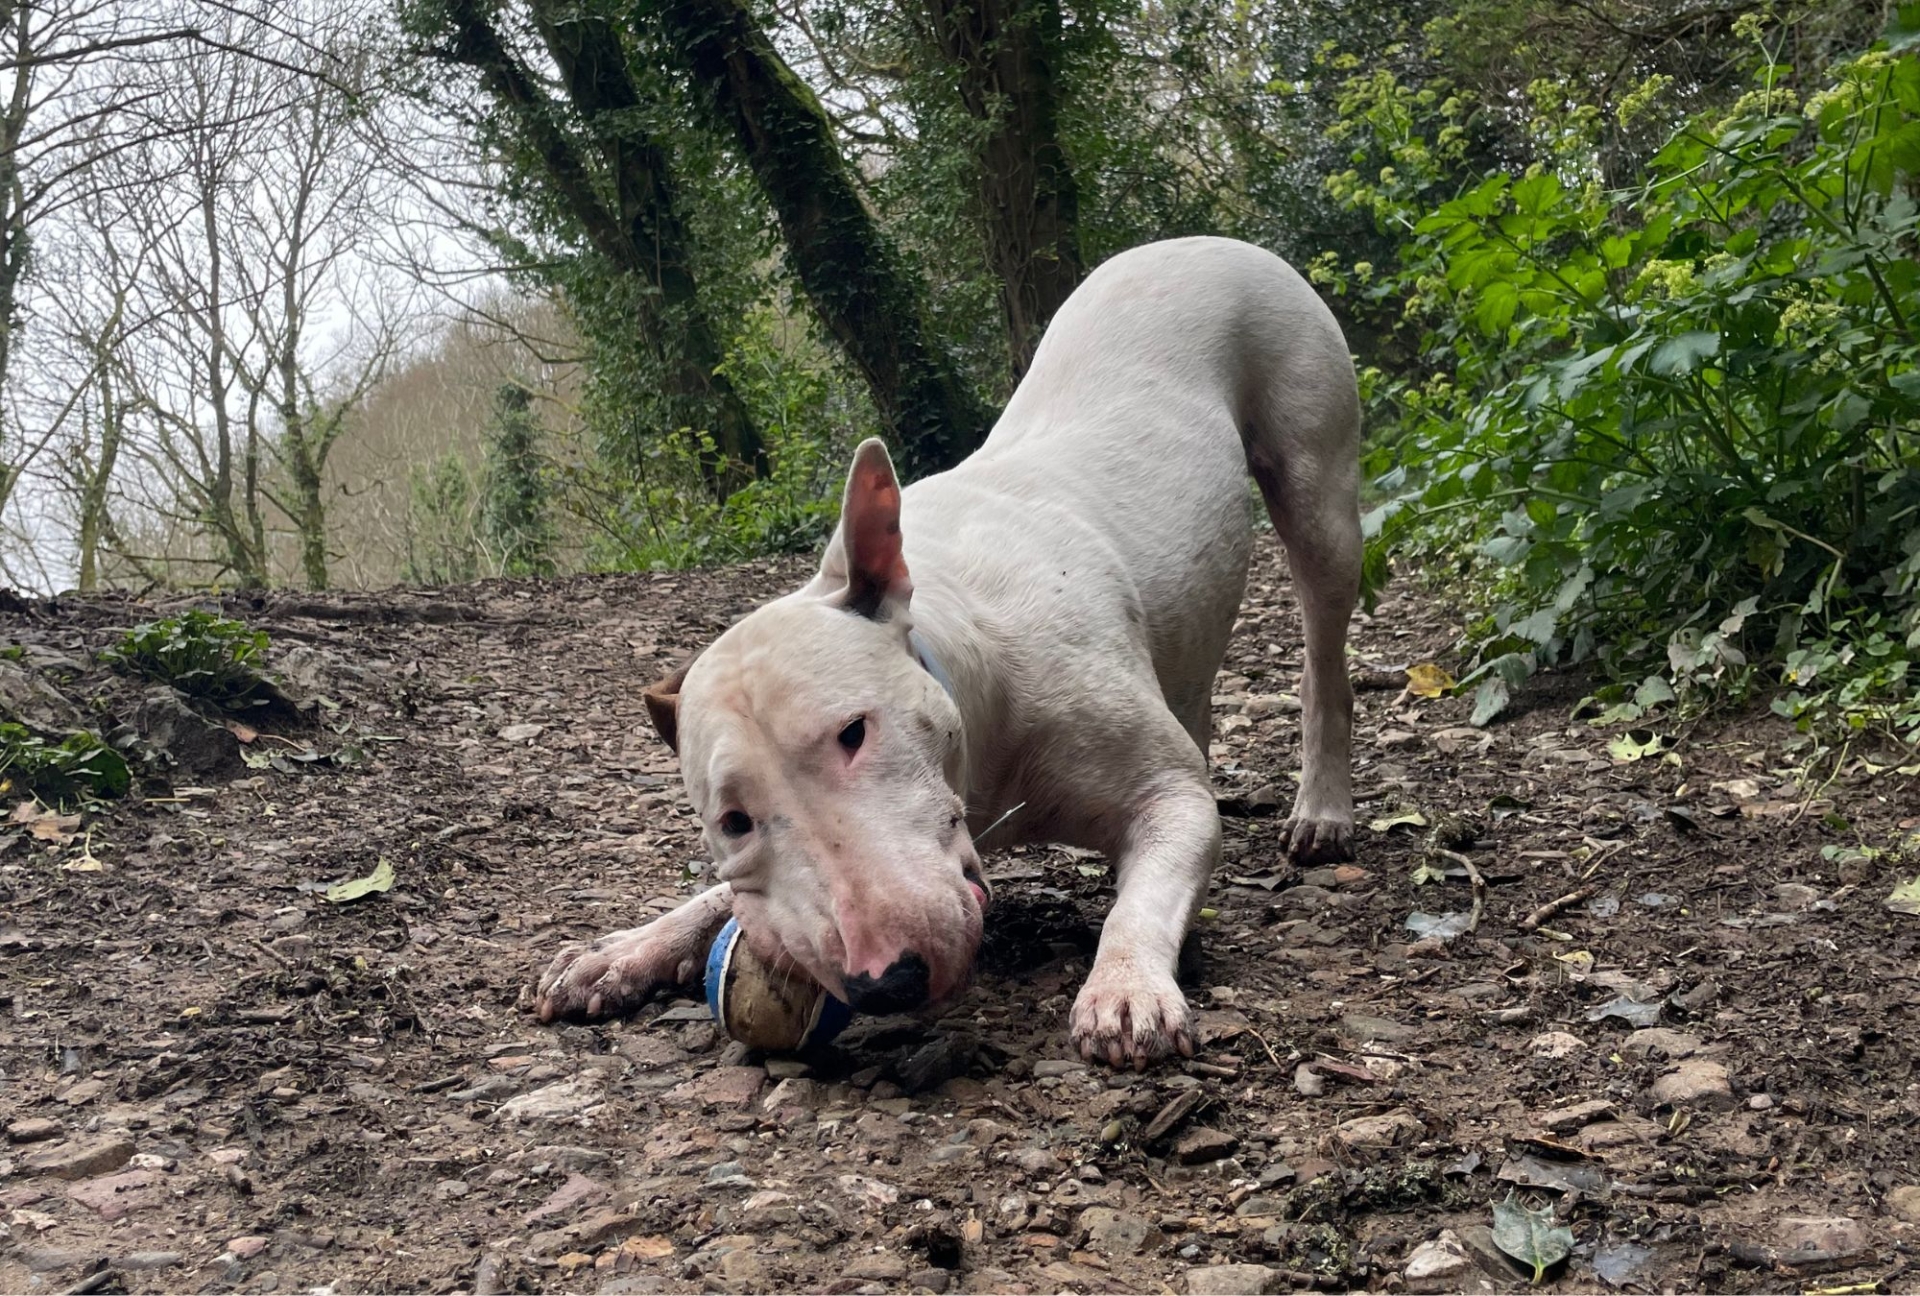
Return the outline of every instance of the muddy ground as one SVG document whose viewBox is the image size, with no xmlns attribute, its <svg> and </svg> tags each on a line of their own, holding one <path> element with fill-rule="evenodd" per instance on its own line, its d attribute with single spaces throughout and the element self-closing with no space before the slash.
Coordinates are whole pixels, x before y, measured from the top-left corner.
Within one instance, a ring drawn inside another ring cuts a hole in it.
<svg viewBox="0 0 1920 1296">
<path fill-rule="evenodd" d="M 998 893 L 979 982 L 940 1020 L 861 1021 L 829 1053 L 802 1061 L 745 1056 L 686 1001 L 603 1027 L 540 1027 L 524 990 L 562 943 L 641 921 L 699 888 L 699 844 L 669 756 L 650 734 L 637 688 L 802 571 L 802 564 L 382 594 L 222 601 L 272 636 L 274 661 L 317 716 L 190 752 L 187 765 L 75 823 L 36 819 L 0 828 L 0 1289 L 12 1291 L 1005 1291 L 1518 1290 L 1529 1281 L 1490 1244 L 1494 1202 L 1554 1207 L 1576 1246 L 1545 1280 L 1559 1290 L 1900 1290 L 1920 1286 L 1920 1082 L 1914 1072 L 1920 918 L 1886 909 L 1920 805 L 1914 782 L 1860 771 L 1809 788 L 1782 757 L 1774 721 L 1727 717 L 1681 735 L 1680 764 L 1610 757 L 1611 730 L 1569 720 L 1579 681 L 1536 682 L 1521 714 L 1482 732 L 1465 728 L 1466 700 L 1408 697 L 1403 667 L 1446 652 L 1458 629 L 1435 599 L 1403 584 L 1355 634 L 1362 824 L 1422 813 L 1429 823 L 1362 830 L 1356 866 L 1297 873 L 1275 850 L 1295 758 L 1298 630 L 1279 560 L 1266 541 L 1218 694 L 1213 759 L 1229 840 L 1188 980 L 1206 1043 L 1200 1058 L 1133 1075 L 1086 1068 L 1066 1050 L 1066 1020 L 1110 887 L 1103 860 L 1030 849 L 990 858 Z M 164 706 L 91 658 L 129 625 L 185 603 L 105 598 L 22 605 L 0 615 L 9 660 L 108 725 Z M 1409 932 L 1408 915 L 1471 912 L 1468 870 L 1435 845 L 1470 859 L 1486 884 L 1478 929 L 1447 941 Z M 369 874 L 386 860 L 393 889 L 336 905 L 313 887 Z M 1592 892 L 1528 931 L 1530 912 L 1586 888 Z"/>
</svg>

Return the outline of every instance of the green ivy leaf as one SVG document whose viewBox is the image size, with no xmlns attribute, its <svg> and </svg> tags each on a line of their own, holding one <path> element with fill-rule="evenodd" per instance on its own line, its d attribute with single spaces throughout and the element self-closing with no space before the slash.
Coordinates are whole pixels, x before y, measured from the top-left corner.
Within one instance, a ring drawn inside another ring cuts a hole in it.
<svg viewBox="0 0 1920 1296">
<path fill-rule="evenodd" d="M 1532 1211 L 1520 1203 L 1511 1191 L 1505 1200 L 1494 1205 L 1493 1243 L 1504 1253 L 1532 1269 L 1534 1285 L 1542 1282 L 1548 1269 L 1568 1257 L 1572 1251 L 1574 1239 L 1571 1229 L 1558 1224 L 1551 1205 Z"/>
</svg>

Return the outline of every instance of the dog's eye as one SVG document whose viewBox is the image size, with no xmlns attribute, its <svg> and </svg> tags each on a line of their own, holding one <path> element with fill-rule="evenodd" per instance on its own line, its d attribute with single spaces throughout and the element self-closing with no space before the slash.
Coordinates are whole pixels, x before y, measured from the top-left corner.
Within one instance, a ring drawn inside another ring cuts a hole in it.
<svg viewBox="0 0 1920 1296">
<path fill-rule="evenodd" d="M 753 822 L 750 816 L 739 810 L 731 810 L 722 815 L 719 822 L 722 833 L 728 837 L 735 838 L 745 836 L 753 830 Z"/>
<path fill-rule="evenodd" d="M 864 743 L 866 731 L 864 718 L 859 718 L 847 725 L 838 736 L 839 744 L 850 753 L 857 752 Z"/>
</svg>

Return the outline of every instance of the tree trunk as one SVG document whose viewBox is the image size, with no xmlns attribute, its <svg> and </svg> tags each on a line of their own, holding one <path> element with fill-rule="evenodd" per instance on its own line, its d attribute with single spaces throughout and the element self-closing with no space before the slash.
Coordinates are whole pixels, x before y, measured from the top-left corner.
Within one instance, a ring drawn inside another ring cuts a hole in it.
<svg viewBox="0 0 1920 1296">
<path fill-rule="evenodd" d="M 917 475 L 953 466 L 984 439 L 992 417 L 928 326 L 919 285 L 864 205 L 823 108 L 805 84 L 781 58 L 742 0 L 638 0 L 636 16 L 656 24 L 663 43 L 678 53 L 722 125 L 729 130 L 779 219 L 790 264 L 821 320 L 861 371 L 882 417 L 895 435 L 906 470 Z"/>
<path fill-rule="evenodd" d="M 645 283 L 657 303 L 639 322 L 640 332 L 661 349 L 672 394 L 695 404 L 710 424 L 721 459 L 703 462 L 704 474 L 720 499 L 768 468 L 763 440 L 740 396 L 719 368 L 724 349 L 700 301 L 664 153 L 653 139 L 635 137 L 638 100 L 616 35 L 604 20 L 575 11 L 561 14 L 549 0 L 537 0 L 532 9 L 543 39 L 609 173 L 620 210 L 609 209 L 596 187 L 591 167 L 556 116 L 556 108 L 532 75 L 517 61 L 476 0 L 449 0 L 446 11 L 454 35 L 449 57 L 478 71 L 486 90 L 507 110 L 591 247 L 617 269 Z"/>
<path fill-rule="evenodd" d="M 957 91 L 967 113 L 982 127 L 976 158 L 980 220 L 988 262 L 998 279 L 1014 377 L 1023 376 L 1047 323 L 1084 275 L 1077 232 L 1078 191 L 1058 135 L 1057 75 L 1062 37 L 1059 0 L 927 0 L 933 30 L 942 52 L 957 72 Z"/>
</svg>

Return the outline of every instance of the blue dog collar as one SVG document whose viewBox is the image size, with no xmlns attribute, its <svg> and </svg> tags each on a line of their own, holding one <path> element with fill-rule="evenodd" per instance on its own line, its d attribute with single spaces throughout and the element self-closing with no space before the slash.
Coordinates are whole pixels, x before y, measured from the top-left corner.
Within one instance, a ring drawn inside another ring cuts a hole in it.
<svg viewBox="0 0 1920 1296">
<path fill-rule="evenodd" d="M 932 652 L 927 642 L 917 629 L 910 629 L 908 634 L 909 644 L 919 662 L 951 698 L 957 702 L 957 695 L 952 680 Z"/>
</svg>

